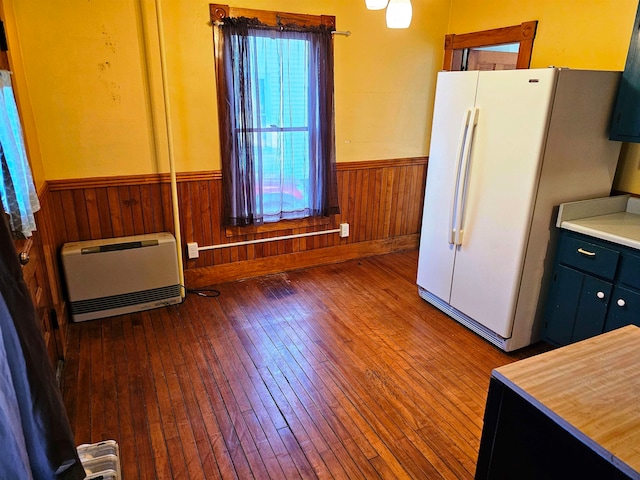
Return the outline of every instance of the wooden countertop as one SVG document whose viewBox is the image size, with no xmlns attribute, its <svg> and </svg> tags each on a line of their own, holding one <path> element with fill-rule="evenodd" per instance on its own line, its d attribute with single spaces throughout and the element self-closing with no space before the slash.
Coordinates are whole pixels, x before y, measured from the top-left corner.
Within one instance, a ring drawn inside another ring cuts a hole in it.
<svg viewBox="0 0 640 480">
<path fill-rule="evenodd" d="M 595 451 L 633 478 L 640 478 L 640 328 L 631 325 L 564 347 L 504 366 L 493 371 L 493 376 L 514 390 Z"/>
</svg>

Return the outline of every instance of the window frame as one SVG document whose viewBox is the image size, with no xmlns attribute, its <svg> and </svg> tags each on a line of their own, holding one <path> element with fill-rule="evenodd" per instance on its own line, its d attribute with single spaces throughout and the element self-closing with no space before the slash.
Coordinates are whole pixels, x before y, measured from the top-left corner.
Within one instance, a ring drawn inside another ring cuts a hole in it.
<svg viewBox="0 0 640 480">
<path fill-rule="evenodd" d="M 519 48 L 516 69 L 529 69 L 534 41 L 536 33 L 538 20 L 534 20 L 511 26 L 463 34 L 451 34 L 445 35 L 444 49 L 443 70 L 448 71 L 452 71 L 455 50 L 491 46 L 512 43 L 519 43 Z"/>
<path fill-rule="evenodd" d="M 285 24 L 294 23 L 301 26 L 323 26 L 335 28 L 336 23 L 335 16 L 299 14 L 274 11 L 251 9 L 231 7 L 223 4 L 210 4 L 210 14 L 211 22 L 214 24 L 228 17 L 238 17 L 257 18 L 260 22 L 272 27 L 276 27 Z M 216 57 L 216 61 L 221 60 Z"/>
<path fill-rule="evenodd" d="M 270 27 L 293 24 L 303 27 L 312 26 L 323 26 L 335 30 L 336 20 L 335 16 L 329 15 L 313 15 L 232 7 L 224 4 L 209 4 L 211 25 L 215 26 L 226 18 L 240 17 L 253 18 Z M 321 217 L 314 216 L 294 219 L 283 219 L 278 221 L 255 225 L 237 226 L 225 226 L 226 236 L 244 235 L 256 233 L 271 232 L 277 230 L 331 225 L 335 225 L 336 213 Z M 231 130 L 229 108 L 221 95 L 217 95 L 218 117 L 220 131 L 227 131 Z M 226 88 L 226 83 L 224 71 L 224 60 L 222 56 L 222 52 L 214 47 L 214 61 L 216 69 L 216 82 L 218 91 Z M 213 28 L 214 45 L 219 45 L 222 32 L 217 28 Z"/>
</svg>

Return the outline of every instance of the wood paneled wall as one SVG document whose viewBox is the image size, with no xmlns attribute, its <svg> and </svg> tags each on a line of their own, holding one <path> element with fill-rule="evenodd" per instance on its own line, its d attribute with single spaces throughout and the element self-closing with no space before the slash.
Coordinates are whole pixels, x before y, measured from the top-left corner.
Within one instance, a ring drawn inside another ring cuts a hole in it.
<svg viewBox="0 0 640 480">
<path fill-rule="evenodd" d="M 350 223 L 350 236 L 341 240 L 337 233 L 206 251 L 196 260 L 185 260 L 185 275 L 188 288 L 253 276 L 417 247 L 419 234 L 426 176 L 427 158 L 414 158 L 379 161 L 344 163 L 338 164 L 338 176 L 341 214 L 325 221 L 294 221 L 242 231 L 224 228 L 221 222 L 222 185 L 220 172 L 178 174 L 178 190 L 182 237 L 183 243 L 196 242 L 203 246 L 302 233 L 335 228 L 341 223 Z M 50 232 L 57 250 L 65 242 L 169 231 L 174 233 L 168 175 L 144 175 L 140 176 L 98 178 L 48 182 L 48 215 L 51 221 Z"/>
<path fill-rule="evenodd" d="M 22 265 L 22 275 L 31 297 L 35 310 L 36 321 L 42 333 L 50 362 L 53 368 L 57 367 L 58 359 L 62 356 L 59 331 L 52 321 L 52 305 L 46 272 L 39 232 L 35 232 L 26 240 L 14 240 L 17 255 L 25 254 L 28 259 L 28 263 Z"/>
<path fill-rule="evenodd" d="M 37 229 L 30 238 L 13 240 L 17 255 L 25 254 L 29 260 L 22 265 L 22 276 L 31 295 L 36 313 L 37 321 L 42 331 L 49 358 L 54 369 L 58 366 L 58 360 L 64 357 L 65 352 L 67 325 L 64 310 L 65 303 L 59 285 L 58 268 L 56 258 L 55 247 L 52 243 L 52 225 L 49 219 L 48 189 L 46 188 L 39 193 L 41 208 L 35 215 Z"/>
</svg>

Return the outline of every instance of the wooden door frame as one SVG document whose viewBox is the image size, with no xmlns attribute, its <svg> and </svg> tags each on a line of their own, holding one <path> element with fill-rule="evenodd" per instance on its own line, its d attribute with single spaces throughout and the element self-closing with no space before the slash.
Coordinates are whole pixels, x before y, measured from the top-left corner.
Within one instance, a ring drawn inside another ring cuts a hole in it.
<svg viewBox="0 0 640 480">
<path fill-rule="evenodd" d="M 538 20 L 524 22 L 519 25 L 463 34 L 449 34 L 445 36 L 443 70 L 448 71 L 452 70 L 453 62 L 453 54 L 454 50 L 480 47 L 512 43 L 520 43 L 519 48 L 516 69 L 524 69 L 529 68 L 533 46 L 533 42 L 535 38 Z"/>
</svg>

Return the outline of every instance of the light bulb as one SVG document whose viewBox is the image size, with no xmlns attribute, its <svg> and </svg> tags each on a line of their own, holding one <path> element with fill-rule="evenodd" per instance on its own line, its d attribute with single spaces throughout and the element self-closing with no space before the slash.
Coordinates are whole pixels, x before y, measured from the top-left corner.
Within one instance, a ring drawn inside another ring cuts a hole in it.
<svg viewBox="0 0 640 480">
<path fill-rule="evenodd" d="M 385 8 L 386 7 L 389 0 L 365 0 L 367 9 L 372 10 L 381 10 Z"/>
<path fill-rule="evenodd" d="M 388 28 L 401 29 L 409 27 L 412 17 L 412 6 L 410 0 L 390 0 L 386 12 L 386 23 Z"/>
</svg>

